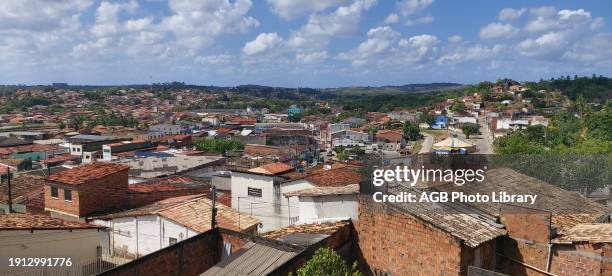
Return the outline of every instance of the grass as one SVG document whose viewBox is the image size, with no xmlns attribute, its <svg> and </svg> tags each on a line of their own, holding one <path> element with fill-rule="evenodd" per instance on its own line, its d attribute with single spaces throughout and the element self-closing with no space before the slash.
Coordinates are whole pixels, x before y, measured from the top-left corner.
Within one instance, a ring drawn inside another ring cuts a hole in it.
<svg viewBox="0 0 612 276">
<path fill-rule="evenodd" d="M 446 130 L 441 130 L 427 129 L 425 130 L 421 130 L 422 133 L 425 133 L 430 135 L 434 137 L 439 137 L 449 132 Z"/>
</svg>

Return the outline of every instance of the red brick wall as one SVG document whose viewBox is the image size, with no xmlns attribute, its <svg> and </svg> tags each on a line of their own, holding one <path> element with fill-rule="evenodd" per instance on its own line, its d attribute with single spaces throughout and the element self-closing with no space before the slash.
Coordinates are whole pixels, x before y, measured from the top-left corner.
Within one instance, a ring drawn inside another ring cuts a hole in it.
<svg viewBox="0 0 612 276">
<path fill-rule="evenodd" d="M 119 209 L 127 207 L 128 185 L 128 171 L 124 170 L 99 179 L 94 180 L 78 185 L 67 185 L 55 182 L 50 182 L 45 185 L 45 207 L 51 209 L 75 215 L 81 217 L 86 216 L 94 212 L 100 212 Z M 59 199 L 55 199 L 51 198 L 51 190 L 50 185 L 57 185 L 59 188 Z M 72 202 L 64 201 L 64 188 L 72 188 Z"/>
<path fill-rule="evenodd" d="M 612 275 L 612 260 L 610 260 L 610 248 L 612 248 L 612 244 L 607 244 L 607 252 L 605 247 L 606 245 L 600 244 L 577 244 L 573 245 L 555 245 L 554 247 L 550 269 L 552 273 L 559 275 L 575 275 L 579 276 L 594 275 Z M 609 260 L 605 260 L 606 256 Z"/>
<path fill-rule="evenodd" d="M 367 264 L 372 271 L 387 272 L 393 275 L 454 275 L 467 273 L 467 263 L 472 261 L 474 257 L 462 256 L 463 252 L 461 241 L 442 231 L 414 217 L 389 209 L 393 208 L 384 204 L 374 203 L 368 196 L 360 196 L 359 205 L 359 219 L 355 224 L 357 234 L 358 245 L 361 251 L 363 265 Z"/>
<path fill-rule="evenodd" d="M 222 241 L 218 229 L 214 229 L 198 235 L 140 258 L 136 260 L 101 274 L 102 275 L 178 275 L 184 276 L 199 275 L 213 266 L 220 261 Z"/>
<path fill-rule="evenodd" d="M 551 233 L 551 212 L 540 210 L 516 206 L 502 204 L 500 210 L 500 217 L 501 221 L 505 226 L 509 236 L 526 240 L 549 244 Z"/>
</svg>

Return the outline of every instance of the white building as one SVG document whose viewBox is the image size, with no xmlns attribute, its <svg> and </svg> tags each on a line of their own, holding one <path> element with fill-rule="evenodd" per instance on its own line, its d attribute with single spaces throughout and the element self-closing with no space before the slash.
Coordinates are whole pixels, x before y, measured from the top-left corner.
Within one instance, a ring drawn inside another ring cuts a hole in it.
<svg viewBox="0 0 612 276">
<path fill-rule="evenodd" d="M 211 218 L 212 202 L 204 195 L 193 195 L 166 199 L 138 208 L 102 216 L 93 217 L 91 223 L 107 227 L 111 230 L 109 238 L 109 243 L 113 254 L 132 258 L 148 254 L 211 229 Z M 247 232 L 255 232 L 260 221 L 245 214 L 240 216 L 229 207 L 221 204 L 217 204 L 217 219 L 219 226 L 233 230 Z"/>
<path fill-rule="evenodd" d="M 359 184 L 349 184 L 351 185 L 336 187 L 319 187 L 309 188 L 283 194 L 287 198 L 298 197 L 299 218 L 297 224 L 317 223 L 322 222 L 344 220 L 349 218 L 355 222 L 358 218 L 358 202 Z"/>
<path fill-rule="evenodd" d="M 254 217 L 260 219 L 263 225 L 261 231 L 265 232 L 281 228 L 299 221 L 299 199 L 295 197 L 286 198 L 281 195 L 308 188 L 328 186 L 343 186 L 360 182 L 361 175 L 354 166 L 343 164 L 326 165 L 322 167 L 317 167 L 305 172 L 296 172 L 289 166 L 282 163 L 273 163 L 243 172 L 233 171 L 231 180 L 232 202 L 232 208 L 242 213 L 250 214 Z"/>
</svg>

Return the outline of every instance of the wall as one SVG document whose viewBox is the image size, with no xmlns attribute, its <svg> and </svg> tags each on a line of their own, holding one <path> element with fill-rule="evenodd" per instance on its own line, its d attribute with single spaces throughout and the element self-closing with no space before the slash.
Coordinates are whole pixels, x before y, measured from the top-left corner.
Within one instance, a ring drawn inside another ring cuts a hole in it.
<svg viewBox="0 0 612 276">
<path fill-rule="evenodd" d="M 178 242 L 197 235 L 198 233 L 186 227 L 156 215 L 148 215 L 144 216 L 119 218 L 106 221 L 104 220 L 95 220 L 90 223 L 111 228 L 112 230 L 109 237 L 112 249 L 115 254 L 131 258 L 146 255 L 168 246 L 170 238 L 175 238 Z"/>
<path fill-rule="evenodd" d="M 105 272 L 99 275 L 176 275 L 187 276 L 198 275 L 205 271 L 217 263 L 221 258 L 221 252 L 222 240 L 218 229 L 214 229 L 188 239 L 184 241 L 155 252 L 148 255 Z"/>
<path fill-rule="evenodd" d="M 306 223 L 312 222 L 320 219 L 333 218 L 344 218 L 349 217 L 355 222 L 358 218 L 358 207 L 357 194 L 353 195 L 332 195 L 312 197 L 303 196 L 299 198 L 299 221 Z"/>
<path fill-rule="evenodd" d="M 107 233 L 96 229 L 76 229 L 72 230 L 35 230 L 31 233 L 30 230 L 6 230 L 0 231 L 0 275 L 6 274 L 10 269 L 7 267 L 8 257 L 71 257 L 73 264 L 94 261 L 97 255 L 97 247 L 101 245 L 101 241 Z"/>
<path fill-rule="evenodd" d="M 359 196 L 359 219 L 355 224 L 358 243 L 362 256 L 362 265 L 368 266 L 369 270 L 380 273 L 391 273 L 391 275 L 465 275 L 467 271 L 467 264 L 474 260 L 468 256 L 470 252 L 463 252 L 468 248 L 462 246 L 461 241 L 447 233 L 406 213 L 401 212 L 386 204 L 374 203 L 368 195 Z M 490 257 L 483 261 L 483 265 L 493 263 Z M 493 247 L 493 240 L 487 245 L 480 246 Z"/>
</svg>

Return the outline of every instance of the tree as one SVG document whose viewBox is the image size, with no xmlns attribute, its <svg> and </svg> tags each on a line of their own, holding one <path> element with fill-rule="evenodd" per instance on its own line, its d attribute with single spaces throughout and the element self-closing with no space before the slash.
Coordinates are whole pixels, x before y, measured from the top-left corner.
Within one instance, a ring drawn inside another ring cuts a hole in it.
<svg viewBox="0 0 612 276">
<path fill-rule="evenodd" d="M 469 139 L 470 135 L 476 134 L 480 134 L 480 130 L 478 125 L 473 123 L 466 123 L 461 126 L 461 129 L 465 136 Z"/>
<path fill-rule="evenodd" d="M 453 112 L 460 113 L 465 111 L 466 109 L 466 107 L 464 103 L 460 102 L 455 104 L 454 104 L 451 109 Z"/>
<path fill-rule="evenodd" d="M 405 138 L 410 141 L 415 141 L 421 138 L 420 130 L 417 124 L 412 123 L 408 121 L 406 121 L 403 127 L 403 131 L 404 137 Z"/>
<path fill-rule="evenodd" d="M 296 272 L 297 276 L 360 276 L 362 275 L 358 268 L 357 262 L 356 261 L 350 269 L 348 266 L 336 252 L 329 248 L 323 247 L 318 249 L 313 257 Z M 290 275 L 294 275 L 291 272 Z"/>
<path fill-rule="evenodd" d="M 435 119 L 436 118 L 432 115 L 428 113 L 424 113 L 419 116 L 418 121 L 420 123 L 425 123 L 429 125 L 431 125 L 434 123 Z"/>
<path fill-rule="evenodd" d="M 201 139 L 194 141 L 194 145 L 198 150 L 202 150 L 206 151 L 219 153 L 223 154 L 227 154 L 228 151 L 233 151 L 240 150 L 244 149 L 244 145 L 241 142 L 232 140 L 227 140 L 214 138 L 212 139 Z"/>
</svg>

